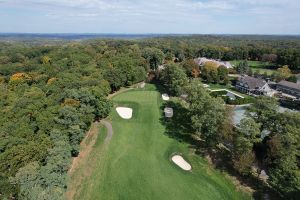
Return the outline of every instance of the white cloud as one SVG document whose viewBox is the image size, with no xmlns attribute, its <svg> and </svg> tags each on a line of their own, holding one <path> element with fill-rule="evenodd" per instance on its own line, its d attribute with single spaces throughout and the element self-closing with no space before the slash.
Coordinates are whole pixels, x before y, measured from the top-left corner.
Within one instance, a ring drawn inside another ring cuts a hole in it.
<svg viewBox="0 0 300 200">
<path fill-rule="evenodd" d="M 300 8 L 300 4 L 299 0 L 154 0 L 150 1 L 140 0 L 0 0 L 0 8 L 7 6 L 11 9 L 18 8 L 18 10 L 29 9 L 41 13 L 40 19 L 44 17 L 50 23 L 55 23 L 59 19 L 61 24 L 65 19 L 75 31 L 77 27 L 75 24 L 80 24 L 80 26 L 87 26 L 92 24 L 81 23 L 82 19 L 85 22 L 89 20 L 95 22 L 95 26 L 99 25 L 105 28 L 110 26 L 122 27 L 128 30 L 141 30 L 138 32 L 174 32 L 178 31 L 183 32 L 206 33 L 213 32 L 238 32 L 239 29 L 249 31 L 252 26 L 255 32 L 267 32 L 268 30 L 263 28 L 273 26 L 272 30 L 276 30 L 276 27 L 283 27 L 288 28 L 288 24 L 293 24 L 292 30 L 298 29 L 300 34 L 300 13 L 298 11 Z M 276 23 L 270 23 L 270 21 L 277 19 Z M 113 24 L 117 21 L 123 24 Z M 296 24 L 299 28 L 294 28 Z M 38 20 L 34 18 L 29 20 Z M 258 30 L 258 24 L 260 25 Z"/>
<path fill-rule="evenodd" d="M 46 9 L 57 9 L 59 10 L 64 9 L 72 11 L 73 10 L 84 13 L 94 11 L 100 12 L 104 10 L 112 12 L 122 12 L 127 11 L 128 13 L 137 12 L 146 14 L 150 11 L 157 11 L 161 13 L 165 12 L 172 13 L 196 11 L 206 12 L 212 14 L 219 11 L 226 11 L 230 12 L 235 11 L 245 11 L 259 9 L 262 7 L 270 9 L 280 8 L 283 9 L 286 7 L 293 7 L 297 6 L 299 9 L 299 4 L 298 0 L 209 0 L 211 1 L 203 0 L 153 0 L 151 1 L 137 0 L 71 0 L 2 0 L 0 3 L 14 5 L 19 7 L 22 6 L 31 6 Z"/>
<path fill-rule="evenodd" d="M 198 7 L 196 8 L 205 9 L 211 9 L 216 10 L 214 9 L 221 10 L 230 10 L 235 8 L 235 5 L 225 1 L 214 1 L 210 2 L 197 2 L 196 6 Z"/>
</svg>

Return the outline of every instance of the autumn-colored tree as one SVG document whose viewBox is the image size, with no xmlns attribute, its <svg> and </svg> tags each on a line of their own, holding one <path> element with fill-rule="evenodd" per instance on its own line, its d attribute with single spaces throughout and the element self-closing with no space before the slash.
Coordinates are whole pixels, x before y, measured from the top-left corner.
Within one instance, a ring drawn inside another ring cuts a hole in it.
<svg viewBox="0 0 300 200">
<path fill-rule="evenodd" d="M 9 83 L 12 84 L 16 84 L 23 83 L 27 82 L 31 80 L 31 77 L 26 73 L 15 73 L 17 74 L 13 74 L 10 78 L 10 79 Z"/>
<path fill-rule="evenodd" d="M 54 78 L 50 78 L 47 82 L 47 85 L 51 85 L 53 82 L 57 80 L 57 78 L 53 77 Z"/>
<path fill-rule="evenodd" d="M 200 72 L 200 70 L 198 65 L 193 59 L 190 59 L 183 61 L 181 65 L 185 70 L 188 77 L 198 78 L 197 77 L 199 76 Z"/>
<path fill-rule="evenodd" d="M 4 83 L 5 82 L 5 78 L 2 76 L 0 76 L 0 83 Z"/>
<path fill-rule="evenodd" d="M 246 175 L 250 173 L 251 171 L 251 165 L 254 163 L 255 159 L 255 155 L 251 150 L 250 152 L 246 152 L 240 155 L 235 159 L 233 161 L 233 165 L 236 170 L 240 173 L 244 175 Z"/>
<path fill-rule="evenodd" d="M 79 107 L 80 103 L 80 101 L 74 99 L 66 98 L 62 104 L 62 106 L 66 106 Z"/>
<path fill-rule="evenodd" d="M 242 174 L 249 174 L 251 170 L 251 167 L 255 160 L 255 156 L 253 152 L 253 148 L 255 144 L 261 142 L 260 131 L 260 124 L 256 123 L 254 119 L 250 118 L 243 118 L 237 128 L 237 132 L 234 134 L 236 134 L 234 138 L 234 145 L 233 162 L 235 169 L 241 173 Z"/>
<path fill-rule="evenodd" d="M 202 77 L 208 82 L 218 82 L 219 79 L 218 74 L 218 69 L 219 65 L 215 62 L 209 61 L 210 62 L 206 62 L 203 67 L 202 72 Z"/>
<path fill-rule="evenodd" d="M 195 78 L 199 77 L 200 73 L 200 70 L 196 68 L 193 68 L 191 74 L 193 78 Z"/>
<path fill-rule="evenodd" d="M 218 63 L 211 61 L 209 61 L 204 64 L 204 69 L 207 69 L 209 71 L 213 70 L 217 70 L 219 66 L 219 64 Z"/>
<path fill-rule="evenodd" d="M 43 56 L 41 59 L 42 64 L 47 65 L 47 64 L 51 64 L 51 58 L 48 56 Z"/>
<path fill-rule="evenodd" d="M 264 54 L 262 57 L 262 61 L 264 62 L 268 62 L 275 63 L 277 60 L 278 56 L 275 54 Z"/>
<path fill-rule="evenodd" d="M 12 75 L 10 79 L 12 81 L 22 80 L 27 79 L 29 78 L 28 74 L 24 73 L 17 73 L 13 75 Z"/>
<path fill-rule="evenodd" d="M 287 65 L 285 65 L 282 67 L 277 69 L 278 75 L 278 80 L 284 80 L 288 78 L 292 75 L 291 71 Z"/>
</svg>

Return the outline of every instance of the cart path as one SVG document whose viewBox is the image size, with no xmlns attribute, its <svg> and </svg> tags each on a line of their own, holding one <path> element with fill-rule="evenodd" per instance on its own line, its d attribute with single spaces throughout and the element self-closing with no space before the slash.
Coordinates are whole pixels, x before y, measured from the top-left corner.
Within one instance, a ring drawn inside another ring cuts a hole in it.
<svg viewBox="0 0 300 200">
<path fill-rule="evenodd" d="M 109 143 L 113 135 L 113 130 L 112 126 L 110 122 L 106 120 L 101 120 L 101 121 L 100 123 L 104 125 L 106 127 L 107 131 L 107 135 L 104 142 L 105 144 Z"/>
</svg>

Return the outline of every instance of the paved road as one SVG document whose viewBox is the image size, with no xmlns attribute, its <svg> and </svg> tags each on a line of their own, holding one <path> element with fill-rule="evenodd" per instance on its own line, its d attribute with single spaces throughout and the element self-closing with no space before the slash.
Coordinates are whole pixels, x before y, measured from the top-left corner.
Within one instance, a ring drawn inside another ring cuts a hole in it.
<svg viewBox="0 0 300 200">
<path fill-rule="evenodd" d="M 113 134 L 113 130 L 112 126 L 110 122 L 106 120 L 101 120 L 101 121 L 100 123 L 104 125 L 107 129 L 107 135 L 104 142 L 106 145 L 111 139 Z"/>
</svg>

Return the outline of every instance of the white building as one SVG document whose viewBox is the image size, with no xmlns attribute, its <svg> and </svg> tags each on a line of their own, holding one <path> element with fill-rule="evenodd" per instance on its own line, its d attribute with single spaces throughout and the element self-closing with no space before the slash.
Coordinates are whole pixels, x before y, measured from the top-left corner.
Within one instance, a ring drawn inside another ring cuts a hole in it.
<svg viewBox="0 0 300 200">
<path fill-rule="evenodd" d="M 244 76 L 240 77 L 235 86 L 237 90 L 238 90 L 241 92 L 254 95 L 261 95 L 272 96 L 273 92 L 273 91 L 265 80 L 262 79 L 249 76 Z"/>
</svg>

